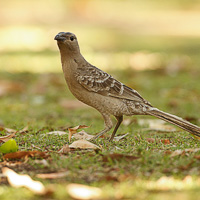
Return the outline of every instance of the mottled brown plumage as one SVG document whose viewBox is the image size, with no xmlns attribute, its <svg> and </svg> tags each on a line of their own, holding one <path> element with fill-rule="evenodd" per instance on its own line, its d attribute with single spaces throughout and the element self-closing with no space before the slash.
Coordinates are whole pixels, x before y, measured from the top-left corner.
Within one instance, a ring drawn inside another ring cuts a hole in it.
<svg viewBox="0 0 200 200">
<path fill-rule="evenodd" d="M 113 127 L 111 118 L 109 117 L 112 115 L 116 117 L 117 123 L 111 136 L 110 140 L 112 140 L 118 128 L 123 120 L 123 115 L 131 116 L 132 115 L 151 115 L 164 120 L 170 123 L 174 124 L 200 138 L 200 127 L 192 124 L 174 115 L 169 114 L 159 110 L 160 109 L 155 108 L 147 101 L 136 91 L 123 84 L 119 81 L 115 79 L 110 75 L 96 67 L 92 65 L 85 60 L 81 54 L 76 36 L 72 33 L 66 32 L 61 32 L 56 35 L 55 40 L 57 40 L 57 43 L 60 50 L 61 57 L 62 67 L 66 81 L 70 90 L 75 97 L 79 100 L 92 107 L 99 111 L 102 115 L 104 119 L 105 124 L 105 128 L 98 134 L 94 137 L 96 138 L 102 135 L 107 132 Z"/>
</svg>

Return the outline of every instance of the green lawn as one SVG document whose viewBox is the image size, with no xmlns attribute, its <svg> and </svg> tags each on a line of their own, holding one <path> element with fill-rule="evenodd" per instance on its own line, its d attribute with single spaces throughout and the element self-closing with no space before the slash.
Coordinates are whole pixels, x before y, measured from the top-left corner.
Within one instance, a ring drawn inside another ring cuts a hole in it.
<svg viewBox="0 0 200 200">
<path fill-rule="evenodd" d="M 95 143 L 103 148 L 98 151 L 71 151 L 67 155 L 55 153 L 65 144 L 69 143 L 67 135 L 63 136 L 53 135 L 45 135 L 45 133 L 54 130 L 66 130 L 66 127 L 72 127 L 81 124 L 92 126 L 84 131 L 94 134 L 103 128 L 103 121 L 99 113 L 91 108 L 79 106 L 70 107 L 71 102 L 66 101 L 74 99 L 67 88 L 62 74 L 56 73 L 43 74 L 21 73 L 13 73 L 1 72 L 0 77 L 1 82 L 6 81 L 6 85 L 10 85 L 10 89 L 0 97 L 1 110 L 0 115 L 0 122 L 6 127 L 19 130 L 29 124 L 29 128 L 26 134 L 17 134 L 15 138 L 19 146 L 19 150 L 35 150 L 39 148 L 43 151 L 54 151 L 49 153 L 50 157 L 46 159 L 45 164 L 37 159 L 22 160 L 17 164 L 18 160 L 5 162 L 1 157 L 1 167 L 6 166 L 21 174 L 29 174 L 33 179 L 41 181 L 48 187 L 53 187 L 55 191 L 53 195 L 45 198 L 56 199 L 70 199 L 65 188 L 68 183 L 78 183 L 100 187 L 103 191 L 103 198 L 115 198 L 158 199 L 178 198 L 185 199 L 196 199 L 199 194 L 200 185 L 199 181 L 200 169 L 199 151 L 182 153 L 181 155 L 170 156 L 176 150 L 195 149 L 200 147 L 200 143 L 196 140 L 188 133 L 177 128 L 178 132 L 162 132 L 151 130 L 145 130 L 146 126 L 142 126 L 138 124 L 139 120 L 150 118 L 142 116 L 132 117 L 130 125 L 121 125 L 118 131 L 118 135 L 122 135 L 128 132 L 131 133 L 127 137 L 117 142 L 109 142 L 104 138 L 98 139 Z M 199 116 L 200 104 L 199 106 L 200 92 L 199 71 L 195 66 L 188 69 L 181 69 L 175 76 L 170 76 L 166 73 L 165 68 L 151 71 L 136 72 L 130 69 L 120 71 L 110 71 L 110 73 L 128 85 L 138 90 L 143 97 L 151 102 L 154 106 L 187 119 L 200 126 Z M 31 192 L 24 188 L 16 189 L 10 187 L 5 178 L 1 178 L 0 199 L 31 199 L 36 198 Z M 49 180 L 36 178 L 36 174 L 46 173 L 59 172 L 62 171 L 69 171 L 66 177 Z M 128 159 L 124 158 L 114 159 L 109 158 L 110 153 L 116 153 L 135 156 L 138 159 Z M 166 180 L 164 186 L 160 185 L 158 180 L 166 176 L 171 178 L 168 184 Z M 171 144 L 164 144 L 159 140 L 167 139 Z M 148 138 L 152 138 L 157 139 L 157 142 L 148 142 Z M 189 184 L 185 181 L 188 176 L 191 180 Z M 102 158 L 108 157 L 107 162 Z M 0 134 L 4 135 L 3 130 Z"/>
<path fill-rule="evenodd" d="M 72 150 L 65 154 L 58 152 L 64 145 L 74 143 L 74 138 L 69 142 L 68 135 L 48 135 L 50 131 L 63 131 L 68 132 L 68 128 L 86 124 L 89 128 L 83 129 L 88 133 L 94 135 L 103 129 L 103 120 L 100 114 L 95 110 L 77 102 L 68 89 L 62 73 L 59 52 L 53 37 L 60 31 L 70 31 L 76 34 L 84 57 L 92 64 L 111 74 L 120 81 L 136 90 L 154 106 L 162 110 L 181 117 L 200 127 L 200 60 L 199 13 L 200 1 L 179 0 L 171 1 L 148 0 L 136 1 L 131 0 L 121 1 L 84 0 L 80 1 L 47 0 L 41 1 L 10 0 L 0 3 L 0 55 L 0 137 L 8 134 L 1 127 L 14 129 L 18 131 L 28 126 L 28 131 L 22 133 L 18 132 L 14 138 L 19 146 L 19 151 L 40 151 L 48 153 L 48 158 L 37 157 L 9 160 L 4 159 L 4 155 L 0 152 L 0 200 L 31 200 L 36 199 L 59 200 L 73 199 L 66 187 L 73 183 L 97 187 L 101 189 L 102 193 L 99 199 L 169 200 L 173 199 L 190 200 L 198 200 L 200 195 L 200 142 L 190 134 L 176 127 L 175 132 L 165 130 L 161 131 L 150 129 L 147 124 L 141 125 L 141 120 L 156 119 L 149 116 L 142 116 L 124 117 L 124 122 L 119 128 L 117 136 L 129 133 L 126 137 L 118 141 L 108 142 L 111 131 L 103 137 L 93 142 L 99 146 L 100 150 Z M 48 192 L 44 195 L 37 195 L 25 188 L 15 188 L 11 186 L 2 171 L 5 166 L 20 174 L 28 174 L 32 179 L 43 183 Z M 37 175 L 55 173 L 55 175 L 65 172 L 64 176 L 47 179 L 42 178 Z"/>
</svg>

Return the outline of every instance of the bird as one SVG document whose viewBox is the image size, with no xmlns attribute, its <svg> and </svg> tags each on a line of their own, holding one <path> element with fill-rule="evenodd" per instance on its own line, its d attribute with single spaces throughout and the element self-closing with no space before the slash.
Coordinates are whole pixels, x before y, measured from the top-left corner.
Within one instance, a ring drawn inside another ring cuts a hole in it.
<svg viewBox="0 0 200 200">
<path fill-rule="evenodd" d="M 116 79 L 112 76 L 98 68 L 94 66 L 85 60 L 81 53 L 76 35 L 70 32 L 60 32 L 55 36 L 54 40 L 57 40 L 57 43 L 60 53 L 63 73 L 67 84 L 69 89 L 74 96 L 80 101 L 94 108 L 101 113 L 104 120 L 104 129 L 94 136 L 94 140 L 106 133 L 112 129 L 113 125 L 111 118 L 112 115 L 116 118 L 117 122 L 111 135 L 109 141 L 112 141 L 119 127 L 123 120 L 123 116 L 142 115 L 148 115 L 156 117 L 177 126 L 186 131 L 190 133 L 195 137 L 199 139 L 200 135 L 200 127 L 189 122 L 177 116 L 170 114 L 159 109 L 151 105 L 151 103 L 146 100 L 135 90 L 127 86 Z"/>
</svg>

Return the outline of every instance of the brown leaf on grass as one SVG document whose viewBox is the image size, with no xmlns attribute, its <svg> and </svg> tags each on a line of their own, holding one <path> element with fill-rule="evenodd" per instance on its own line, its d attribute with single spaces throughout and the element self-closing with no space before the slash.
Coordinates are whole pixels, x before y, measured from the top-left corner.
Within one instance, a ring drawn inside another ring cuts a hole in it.
<svg viewBox="0 0 200 200">
<path fill-rule="evenodd" d="M 69 148 L 80 149 L 99 149 L 101 148 L 96 145 L 86 140 L 78 140 L 69 145 Z"/>
<path fill-rule="evenodd" d="M 159 140 L 161 139 L 150 138 L 146 138 L 146 141 L 150 143 L 160 143 L 160 142 L 166 145 L 171 143 L 169 139 L 163 139 Z"/>
<path fill-rule="evenodd" d="M 8 128 L 7 128 L 0 126 L 0 131 L 4 131 L 8 133 L 12 133 L 16 132 L 16 130 Z"/>
<path fill-rule="evenodd" d="M 11 134 L 4 136 L 0 137 L 0 142 L 6 142 L 15 136 L 17 132 L 18 133 L 22 134 L 26 132 L 27 132 L 28 128 L 28 126 L 24 127 L 22 130 L 18 131 L 17 131 L 13 129 L 8 128 L 0 127 L 0 131 L 4 131 L 3 130 L 9 133 L 11 133 Z"/>
<path fill-rule="evenodd" d="M 191 166 L 194 162 L 194 160 L 193 160 L 186 165 L 184 165 L 178 166 L 179 169 L 183 171 L 185 170 L 189 170 L 187 169 L 191 168 Z"/>
<path fill-rule="evenodd" d="M 5 167 L 1 169 L 3 173 L 7 178 L 10 185 L 17 188 L 20 187 L 25 187 L 32 191 L 33 192 L 37 194 L 38 194 L 42 195 L 46 193 L 46 190 L 44 186 L 41 182 L 32 180 L 30 176 L 28 175 L 20 175 L 18 174 L 14 171 L 6 167 Z"/>
<path fill-rule="evenodd" d="M 12 133 L 16 132 L 16 130 L 8 128 L 5 128 L 5 131 L 8 133 Z"/>
<path fill-rule="evenodd" d="M 83 130 L 79 132 L 74 134 L 72 137 L 76 138 L 74 139 L 85 140 L 89 140 L 93 138 L 94 136 L 87 133 Z"/>
<path fill-rule="evenodd" d="M 44 134 L 41 135 L 49 134 L 47 135 L 67 135 L 69 133 L 62 131 L 50 131 L 52 132 L 48 132 Z"/>
<path fill-rule="evenodd" d="M 197 148 L 193 149 L 185 149 L 185 152 L 189 153 L 193 153 L 198 152 L 200 151 L 200 148 Z"/>
<path fill-rule="evenodd" d="M 4 136 L 0 137 L 0 142 L 6 142 L 12 138 L 13 137 L 14 137 L 17 132 L 14 132 L 14 133 Z"/>
<path fill-rule="evenodd" d="M 122 160 L 123 160 L 123 159 L 127 161 L 129 161 L 139 159 L 139 157 L 128 155 L 120 154 L 116 153 L 112 153 L 114 154 L 103 155 L 103 162 L 108 162 L 110 160 L 119 160 L 117 161 Z"/>
<path fill-rule="evenodd" d="M 18 161 L 14 160 L 16 161 L 12 161 L 8 160 L 10 161 L 5 160 L 2 162 L 0 162 L 0 167 L 5 167 L 3 166 L 9 167 L 13 167 L 11 168 L 16 167 L 23 164 L 23 162 L 22 161 Z"/>
<path fill-rule="evenodd" d="M 194 158 L 197 158 L 195 159 L 200 160 L 200 155 L 195 155 Z"/>
<path fill-rule="evenodd" d="M 17 151 L 19 152 L 9 153 L 6 154 L 2 157 L 5 159 L 20 159 L 30 157 L 36 157 L 43 158 L 47 158 L 48 156 L 45 152 L 37 151 Z"/>
<path fill-rule="evenodd" d="M 172 157 L 180 155 L 185 155 L 185 150 L 175 150 L 175 151 L 171 153 L 171 157 Z"/>
<path fill-rule="evenodd" d="M 68 193 L 72 198 L 77 199 L 83 200 L 94 199 L 100 199 L 102 192 L 100 188 L 88 186 L 87 185 L 75 184 L 68 184 L 66 188 Z"/>
<path fill-rule="evenodd" d="M 161 139 L 161 142 L 166 145 L 171 143 L 169 139 Z"/>
<path fill-rule="evenodd" d="M 51 173 L 45 174 L 37 174 L 36 176 L 37 178 L 46 179 L 56 179 L 65 177 L 69 175 L 69 174 L 68 170 L 66 173 L 66 171 L 64 172 Z"/>
<path fill-rule="evenodd" d="M 70 152 L 70 149 L 68 144 L 64 145 L 63 146 L 58 152 L 59 153 L 61 153 L 66 154 Z"/>
<path fill-rule="evenodd" d="M 179 149 L 174 151 L 171 155 L 171 157 L 177 156 L 180 155 L 185 155 L 187 153 L 194 153 L 200 151 L 200 148 L 195 148 L 197 149 L 191 149 L 179 150 Z"/>
<path fill-rule="evenodd" d="M 118 181 L 118 176 L 106 175 L 101 178 L 102 181 L 106 181 L 107 183 L 107 181 L 112 182 L 113 181 L 114 182 L 118 182 L 119 180 Z"/>
<path fill-rule="evenodd" d="M 12 133 L 16 132 L 16 130 L 9 128 L 5 128 L 7 127 L 0 126 L 0 131 L 5 131 L 7 133 Z"/>
<path fill-rule="evenodd" d="M 195 124 L 198 120 L 198 118 L 189 116 L 186 116 L 184 119 L 192 123 L 194 123 L 195 121 Z"/>
<path fill-rule="evenodd" d="M 172 151 L 171 150 L 167 150 L 164 152 L 167 156 L 168 155 L 172 154 Z"/>
<path fill-rule="evenodd" d="M 153 138 L 146 138 L 146 141 L 150 143 L 155 143 L 157 141 Z"/>
<path fill-rule="evenodd" d="M 77 126 L 72 128 L 68 128 L 69 134 L 68 138 L 69 136 L 69 141 L 70 141 L 73 134 L 77 133 L 77 130 L 83 128 L 87 128 L 90 126 L 83 125 L 79 125 Z"/>
</svg>

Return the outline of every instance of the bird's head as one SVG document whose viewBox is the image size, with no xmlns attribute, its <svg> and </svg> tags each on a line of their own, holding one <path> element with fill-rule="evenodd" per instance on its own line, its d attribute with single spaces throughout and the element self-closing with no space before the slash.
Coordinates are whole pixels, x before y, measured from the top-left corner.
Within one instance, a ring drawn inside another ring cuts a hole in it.
<svg viewBox="0 0 200 200">
<path fill-rule="evenodd" d="M 55 36 L 54 40 L 57 40 L 57 43 L 60 49 L 60 50 L 64 50 L 69 52 L 73 52 L 75 53 L 80 52 L 78 42 L 76 37 L 75 34 L 68 32 L 61 32 L 59 33 Z"/>
</svg>

